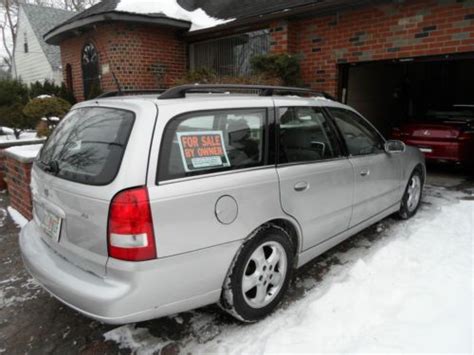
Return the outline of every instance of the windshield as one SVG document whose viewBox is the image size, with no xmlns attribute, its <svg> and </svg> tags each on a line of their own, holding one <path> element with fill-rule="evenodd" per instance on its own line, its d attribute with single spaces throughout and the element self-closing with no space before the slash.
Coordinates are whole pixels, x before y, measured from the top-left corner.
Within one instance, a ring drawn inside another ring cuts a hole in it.
<svg viewBox="0 0 474 355">
<path fill-rule="evenodd" d="M 111 183 L 118 172 L 125 149 L 134 121 L 134 114 L 128 111 L 105 108 L 82 108 L 70 112 L 57 127 L 43 148 L 37 164 L 42 170 L 67 180 L 92 185 L 103 185 Z"/>
<path fill-rule="evenodd" d="M 474 120 L 474 105 L 471 106 L 467 105 L 457 105 L 445 110 L 432 110 L 428 111 L 426 115 L 426 119 L 432 120 L 459 121 L 469 121 Z"/>
</svg>

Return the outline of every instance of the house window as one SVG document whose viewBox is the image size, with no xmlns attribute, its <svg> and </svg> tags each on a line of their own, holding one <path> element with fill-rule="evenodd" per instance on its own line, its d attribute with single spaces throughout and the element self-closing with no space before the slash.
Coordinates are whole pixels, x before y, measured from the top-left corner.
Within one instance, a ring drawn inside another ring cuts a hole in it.
<svg viewBox="0 0 474 355">
<path fill-rule="evenodd" d="M 99 55 L 95 47 L 92 43 L 88 43 L 83 47 L 81 60 L 83 77 L 84 93 L 84 99 L 91 99 L 97 97 L 101 91 L 99 67 Z"/>
<path fill-rule="evenodd" d="M 27 34 L 28 33 L 24 32 L 24 53 L 28 53 L 29 51 L 28 41 Z"/>
<path fill-rule="evenodd" d="M 269 52 L 271 39 L 269 30 L 261 30 L 237 35 L 204 42 L 195 43 L 190 45 L 190 65 L 192 70 L 204 68 L 212 69 L 219 75 L 223 75 L 236 76 L 250 74 L 251 70 L 250 59 L 256 55 L 265 54 Z"/>
</svg>

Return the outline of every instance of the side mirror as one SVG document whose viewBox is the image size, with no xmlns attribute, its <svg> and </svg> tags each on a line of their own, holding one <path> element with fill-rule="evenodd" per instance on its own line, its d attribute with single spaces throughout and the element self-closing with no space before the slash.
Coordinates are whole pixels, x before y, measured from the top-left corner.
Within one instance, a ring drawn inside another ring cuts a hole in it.
<svg viewBox="0 0 474 355">
<path fill-rule="evenodd" d="M 396 140 L 390 140 L 386 142 L 384 147 L 386 152 L 390 154 L 401 153 L 405 152 L 406 148 L 406 146 L 404 142 Z"/>
</svg>

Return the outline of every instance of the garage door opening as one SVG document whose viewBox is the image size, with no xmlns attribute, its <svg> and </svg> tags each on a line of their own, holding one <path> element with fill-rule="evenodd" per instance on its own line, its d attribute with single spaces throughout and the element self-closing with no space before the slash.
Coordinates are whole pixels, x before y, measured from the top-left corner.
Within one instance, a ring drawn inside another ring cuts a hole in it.
<svg viewBox="0 0 474 355">
<path fill-rule="evenodd" d="M 474 104 L 474 54 L 461 57 L 455 57 L 407 59 L 344 65 L 339 68 L 341 74 L 340 96 L 343 102 L 355 108 L 371 121 L 387 138 L 393 128 L 408 120 L 423 116 L 429 109 L 440 109 L 450 107 L 457 104 Z"/>
</svg>

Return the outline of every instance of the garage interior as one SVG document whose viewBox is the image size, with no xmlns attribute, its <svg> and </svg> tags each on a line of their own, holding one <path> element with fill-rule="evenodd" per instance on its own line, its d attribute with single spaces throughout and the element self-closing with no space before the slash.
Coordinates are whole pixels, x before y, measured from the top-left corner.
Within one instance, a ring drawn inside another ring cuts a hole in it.
<svg viewBox="0 0 474 355">
<path fill-rule="evenodd" d="M 430 109 L 440 109 L 449 107 L 456 104 L 474 104 L 474 53 L 467 54 L 469 55 L 414 58 L 353 64 L 344 64 L 340 66 L 340 97 L 343 102 L 355 108 L 371 121 L 385 136 L 389 137 L 392 128 L 407 120 L 420 118 Z"/>
</svg>

